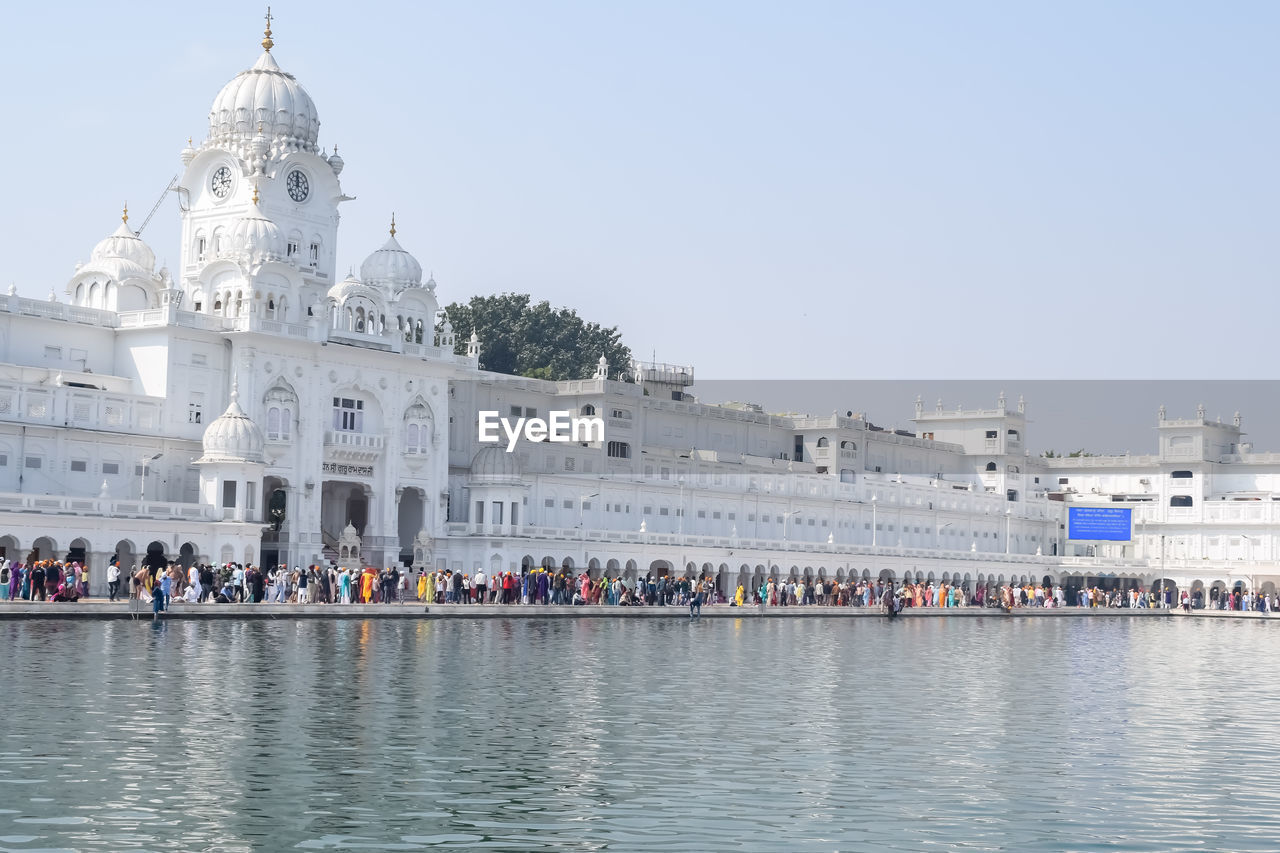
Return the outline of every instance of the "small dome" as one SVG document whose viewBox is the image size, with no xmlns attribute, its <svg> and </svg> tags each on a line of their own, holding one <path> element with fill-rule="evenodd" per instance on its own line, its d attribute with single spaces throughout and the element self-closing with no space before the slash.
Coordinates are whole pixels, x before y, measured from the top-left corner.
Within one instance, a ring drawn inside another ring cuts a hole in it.
<svg viewBox="0 0 1280 853">
<path fill-rule="evenodd" d="M 270 220 L 258 215 L 248 215 L 237 220 L 231 232 L 230 244 L 233 251 L 246 253 L 253 262 L 258 263 L 268 260 L 282 259 L 285 255 L 285 241 L 280 229 Z"/>
<path fill-rule="evenodd" d="M 396 230 L 393 216 L 389 240 L 379 249 L 366 258 L 362 264 L 360 277 L 365 282 L 374 286 L 385 285 L 395 289 L 421 286 L 422 267 L 414 257 L 401 247 L 395 237 Z"/>
<path fill-rule="evenodd" d="M 369 299 L 376 304 L 382 304 L 384 298 L 382 293 L 358 279 L 353 275 L 348 275 L 345 279 L 334 284 L 327 293 L 328 297 L 340 305 L 353 296 L 361 296 Z"/>
<path fill-rule="evenodd" d="M 470 470 L 470 483 L 475 484 L 521 484 L 520 466 L 515 454 L 507 452 L 503 446 L 491 445 L 480 449 L 473 458 Z"/>
<path fill-rule="evenodd" d="M 338 148 L 335 144 L 333 154 L 326 160 L 336 176 L 340 176 L 346 162 L 340 156 L 338 152 Z"/>
<path fill-rule="evenodd" d="M 203 437 L 203 454 L 198 463 L 234 462 L 264 463 L 264 434 L 260 427 L 242 411 L 238 403 L 238 386 L 234 382 L 227 410 L 208 426 Z"/>
<path fill-rule="evenodd" d="M 141 271 L 145 275 L 151 275 L 156 263 L 155 255 L 152 249 L 127 226 L 128 210 L 126 206 L 120 225 L 112 234 L 98 243 L 93 250 L 91 256 L 91 264 L 107 261 L 124 261 Z"/>
<path fill-rule="evenodd" d="M 261 124 L 263 133 L 282 151 L 305 150 L 313 153 L 317 151 L 319 121 L 315 103 L 293 76 L 281 70 L 268 48 L 250 69 L 242 72 L 224 86 L 213 102 L 209 117 L 210 124 L 208 141 L 234 150 L 251 142 Z"/>
</svg>

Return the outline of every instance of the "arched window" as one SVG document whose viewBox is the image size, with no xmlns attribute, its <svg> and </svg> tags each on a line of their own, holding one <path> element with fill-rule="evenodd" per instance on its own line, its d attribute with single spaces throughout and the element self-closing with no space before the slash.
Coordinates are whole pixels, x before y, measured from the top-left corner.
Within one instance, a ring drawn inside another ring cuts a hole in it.
<svg viewBox="0 0 1280 853">
<path fill-rule="evenodd" d="M 829 441 L 827 437 L 823 436 L 818 439 L 816 445 L 819 448 L 825 448 L 829 446 Z"/>
<path fill-rule="evenodd" d="M 216 315 L 220 315 L 223 310 L 223 302 L 222 295 L 218 293 L 215 297 L 213 308 L 213 313 Z"/>
<path fill-rule="evenodd" d="M 414 343 L 420 344 L 423 343 L 423 324 L 420 319 L 416 321 L 414 332 Z"/>
<path fill-rule="evenodd" d="M 856 451 L 856 443 L 852 441 L 847 440 L 843 440 L 840 444 L 840 449 L 845 450 Z"/>
<path fill-rule="evenodd" d="M 365 332 L 365 313 L 363 307 L 357 307 L 355 310 L 354 331 L 361 332 Z"/>
<path fill-rule="evenodd" d="M 581 407 L 580 414 L 583 416 L 588 417 L 596 415 L 596 410 L 594 406 L 590 404 L 587 404 Z"/>
<path fill-rule="evenodd" d="M 242 291 L 237 291 L 236 295 L 235 308 L 233 316 L 236 317 L 242 316 L 244 299 Z"/>
<path fill-rule="evenodd" d="M 269 295 L 267 299 L 265 316 L 269 319 L 275 319 L 276 309 L 276 305 L 274 295 Z"/>
<path fill-rule="evenodd" d="M 263 399 L 267 409 L 267 420 L 266 439 L 273 441 L 287 441 L 291 439 L 292 431 L 293 412 L 296 411 L 296 397 L 291 389 L 278 383 L 268 391 Z"/>
<path fill-rule="evenodd" d="M 406 410 L 404 417 L 406 427 L 404 452 L 410 454 L 426 453 L 431 445 L 434 427 L 433 417 L 429 408 L 422 401 L 417 401 Z"/>
<path fill-rule="evenodd" d="M 995 462 L 987 462 L 985 469 L 988 472 L 994 472 L 997 470 L 997 466 Z"/>
</svg>

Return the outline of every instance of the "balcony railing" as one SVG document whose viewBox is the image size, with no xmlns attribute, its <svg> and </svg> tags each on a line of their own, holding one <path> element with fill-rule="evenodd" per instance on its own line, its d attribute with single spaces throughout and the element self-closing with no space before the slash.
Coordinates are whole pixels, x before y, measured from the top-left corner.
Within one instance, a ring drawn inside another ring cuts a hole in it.
<svg viewBox="0 0 1280 853">
<path fill-rule="evenodd" d="M 103 517 L 134 517 L 154 519 L 213 521 L 221 517 L 220 511 L 213 507 L 201 504 L 104 498 L 25 494 L 21 493 L 0 493 L 0 510 L 8 512 L 28 512 L 46 515 L 73 515 Z"/>
</svg>

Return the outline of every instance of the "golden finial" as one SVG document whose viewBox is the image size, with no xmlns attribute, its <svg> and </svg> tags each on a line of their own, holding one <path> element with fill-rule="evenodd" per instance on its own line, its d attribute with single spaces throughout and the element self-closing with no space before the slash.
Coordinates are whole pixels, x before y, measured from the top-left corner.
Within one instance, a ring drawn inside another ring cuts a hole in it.
<svg viewBox="0 0 1280 853">
<path fill-rule="evenodd" d="M 274 44 L 272 37 L 271 25 L 272 15 L 268 5 L 266 16 L 266 26 L 262 45 L 264 49 L 269 52 Z"/>
<path fill-rule="evenodd" d="M 128 213 L 128 209 L 127 202 L 125 202 L 123 207 L 122 220 L 125 223 L 127 223 L 129 218 Z"/>
<path fill-rule="evenodd" d="M 394 237 L 396 233 L 395 220 L 394 212 L 391 216 L 390 236 Z"/>
<path fill-rule="evenodd" d="M 257 207 L 259 200 L 258 187 L 256 182 L 253 187 L 252 203 Z"/>
<path fill-rule="evenodd" d="M 188 141 L 188 147 L 194 146 L 193 145 L 193 137 L 189 136 Z"/>
</svg>

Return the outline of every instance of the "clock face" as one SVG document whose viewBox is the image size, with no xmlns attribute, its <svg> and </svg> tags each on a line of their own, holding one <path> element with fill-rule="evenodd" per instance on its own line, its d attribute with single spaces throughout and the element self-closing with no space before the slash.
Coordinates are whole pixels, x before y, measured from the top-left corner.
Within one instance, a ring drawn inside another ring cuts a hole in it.
<svg viewBox="0 0 1280 853">
<path fill-rule="evenodd" d="M 295 170 L 287 175 L 286 184 L 287 190 L 291 199 L 300 203 L 306 200 L 309 194 L 309 183 L 307 178 L 301 171 Z"/>
<path fill-rule="evenodd" d="M 224 198 L 230 193 L 232 178 L 230 169 L 226 166 L 222 166 L 215 170 L 211 177 L 210 186 L 213 193 L 217 198 Z"/>
</svg>

